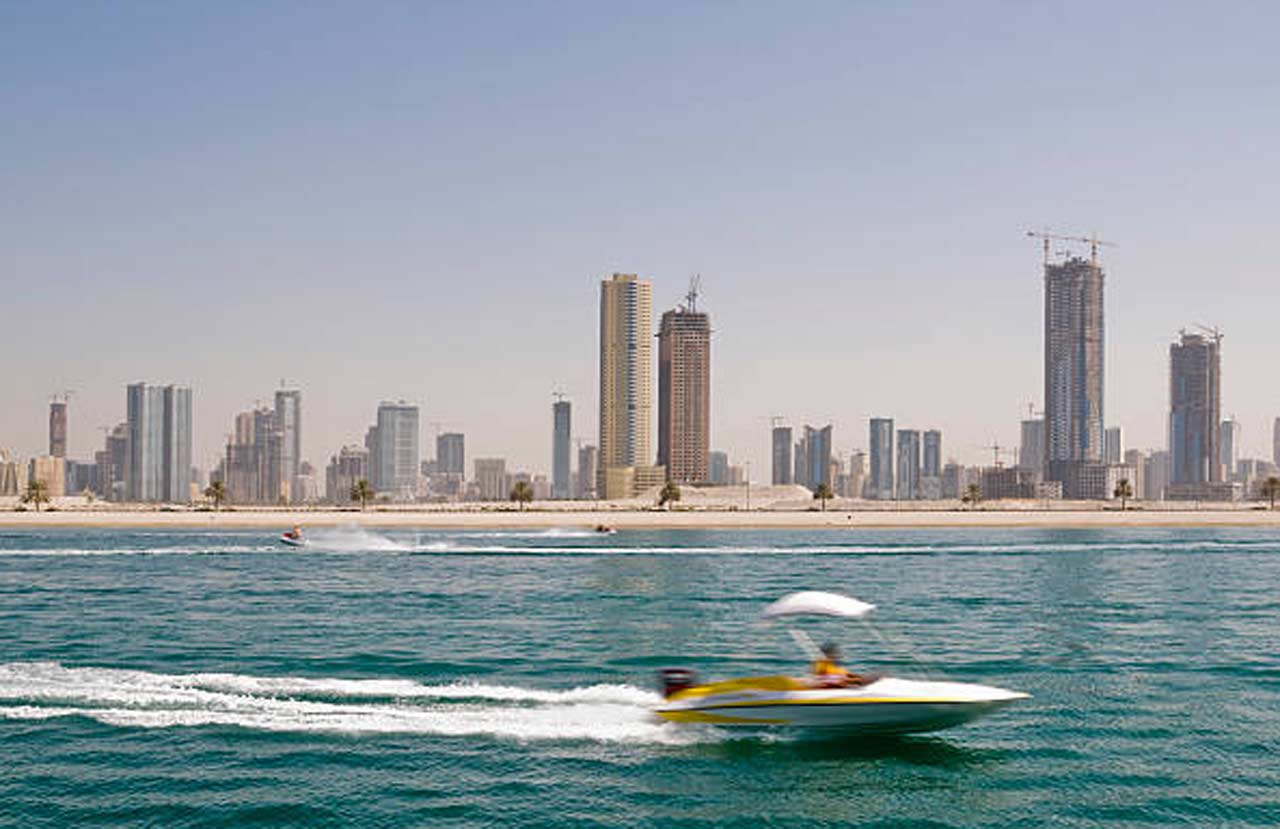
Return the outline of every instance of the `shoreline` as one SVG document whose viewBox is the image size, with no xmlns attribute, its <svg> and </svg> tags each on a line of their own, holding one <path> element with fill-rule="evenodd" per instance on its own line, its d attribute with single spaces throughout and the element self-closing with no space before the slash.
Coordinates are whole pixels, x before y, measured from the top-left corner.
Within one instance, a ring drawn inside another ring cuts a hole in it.
<svg viewBox="0 0 1280 829">
<path fill-rule="evenodd" d="M 866 529 L 1066 528 L 1209 527 L 1280 527 L 1280 512 L 1261 509 L 1099 509 L 851 510 L 805 511 L 685 510 L 665 511 L 628 509 L 572 510 L 515 510 L 372 509 L 364 511 L 269 508 L 214 511 L 145 509 L 61 509 L 52 511 L 0 512 L 0 529 L 114 528 L 187 529 L 280 529 L 296 523 L 308 527 L 337 527 L 348 526 L 395 529 L 549 529 L 592 528 L 601 525 L 620 530 L 696 529 L 702 530 L 819 529 L 851 528 Z"/>
</svg>

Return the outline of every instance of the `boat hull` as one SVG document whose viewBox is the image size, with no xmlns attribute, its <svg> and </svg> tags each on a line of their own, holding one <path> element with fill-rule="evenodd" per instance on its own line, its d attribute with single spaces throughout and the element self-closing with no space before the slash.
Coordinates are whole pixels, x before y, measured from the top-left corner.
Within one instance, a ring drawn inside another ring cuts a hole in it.
<svg viewBox="0 0 1280 829">
<path fill-rule="evenodd" d="M 281 536 L 280 541 L 284 545 L 292 547 L 301 548 L 307 546 L 307 541 L 304 539 L 296 539 L 285 536 Z"/>
<path fill-rule="evenodd" d="M 687 689 L 672 696 L 656 713 L 673 722 L 698 723 L 735 728 L 786 728 L 832 735 L 924 733 L 954 727 L 982 718 L 1028 695 L 988 686 L 953 683 L 925 682 L 887 678 L 854 688 L 809 688 L 803 681 L 777 677 L 735 681 Z"/>
</svg>

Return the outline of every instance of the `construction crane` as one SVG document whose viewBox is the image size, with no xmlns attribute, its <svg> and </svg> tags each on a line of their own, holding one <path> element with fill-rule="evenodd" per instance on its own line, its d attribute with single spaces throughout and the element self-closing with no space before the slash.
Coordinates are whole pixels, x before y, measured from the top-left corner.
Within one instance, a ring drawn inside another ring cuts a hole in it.
<svg viewBox="0 0 1280 829">
<path fill-rule="evenodd" d="M 993 459 L 995 468 L 1000 468 L 1004 465 L 1001 459 L 1001 452 L 1009 451 L 1011 447 L 999 444 L 997 439 L 990 445 L 979 447 L 993 452 Z"/>
<path fill-rule="evenodd" d="M 701 276 L 697 274 L 691 277 L 688 290 L 685 296 L 685 300 L 684 311 L 694 314 L 697 310 L 697 299 L 700 292 L 701 280 Z"/>
<path fill-rule="evenodd" d="M 1100 239 L 1095 235 L 1086 237 L 1062 235 L 1052 233 L 1047 230 L 1041 231 L 1028 230 L 1025 235 L 1031 238 L 1037 238 L 1043 241 L 1044 260 L 1046 265 L 1050 260 L 1051 241 L 1060 241 L 1090 244 L 1091 261 L 1096 263 L 1098 258 L 1098 248 L 1102 246 L 1116 247 L 1116 243 Z"/>
</svg>

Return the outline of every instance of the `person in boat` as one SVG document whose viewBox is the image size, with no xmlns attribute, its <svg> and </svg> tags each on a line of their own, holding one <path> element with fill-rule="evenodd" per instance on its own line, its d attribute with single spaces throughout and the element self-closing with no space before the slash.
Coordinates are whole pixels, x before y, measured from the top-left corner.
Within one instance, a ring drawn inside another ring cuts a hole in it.
<svg viewBox="0 0 1280 829">
<path fill-rule="evenodd" d="M 285 537 L 294 540 L 302 540 L 302 532 L 299 525 L 295 525 L 293 529 L 284 533 Z"/>
<path fill-rule="evenodd" d="M 815 660 L 812 670 L 816 684 L 826 687 L 840 687 L 860 684 L 864 681 L 861 676 L 848 670 L 840 664 L 841 655 L 838 647 L 835 643 L 827 642 L 821 648 L 821 656 Z"/>
</svg>

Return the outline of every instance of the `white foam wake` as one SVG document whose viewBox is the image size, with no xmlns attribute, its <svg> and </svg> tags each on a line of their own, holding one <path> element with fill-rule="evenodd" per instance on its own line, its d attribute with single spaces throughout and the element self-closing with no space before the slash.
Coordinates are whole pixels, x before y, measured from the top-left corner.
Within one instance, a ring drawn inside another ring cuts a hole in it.
<svg viewBox="0 0 1280 829">
<path fill-rule="evenodd" d="M 408 680 L 352 680 L 335 678 L 261 677 L 221 673 L 170 675 L 141 671 L 87 667 L 71 668 L 49 662 L 0 664 L 0 718 L 26 720 L 78 715 L 120 727 L 235 726 L 273 731 L 419 734 L 449 736 L 481 735 L 521 740 L 587 740 L 609 742 L 686 743 L 706 736 L 657 719 L 650 710 L 658 695 L 632 686 L 600 684 L 560 691 L 474 683 L 426 685 Z"/>
</svg>

